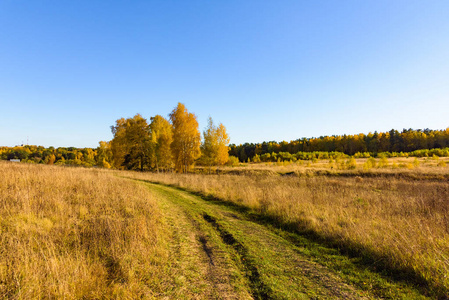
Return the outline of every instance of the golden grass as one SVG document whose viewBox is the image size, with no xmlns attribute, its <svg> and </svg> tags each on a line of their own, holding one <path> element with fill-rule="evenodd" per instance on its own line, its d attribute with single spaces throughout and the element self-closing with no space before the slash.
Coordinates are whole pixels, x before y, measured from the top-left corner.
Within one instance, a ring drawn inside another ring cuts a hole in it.
<svg viewBox="0 0 449 300">
<path fill-rule="evenodd" d="M 126 298 L 154 297 L 159 292 L 164 290 L 164 263 L 169 259 L 160 244 L 164 237 L 160 224 L 160 213 L 156 204 L 146 188 L 138 184 L 112 176 L 111 172 L 96 169 L 70 168 L 0 162 L 0 294 L 2 298 L 18 299 L 57 298 L 71 299 Z"/>
<path fill-rule="evenodd" d="M 113 176 L 115 172 L 97 169 L 72 168 L 0 162 L 0 297 L 16 299 L 45 298 L 158 298 L 177 288 L 170 278 L 174 271 L 170 269 L 169 234 L 164 226 L 161 214 L 155 200 L 144 186 Z M 254 209 L 284 223 L 294 224 L 299 230 L 310 230 L 341 245 L 369 253 L 395 267 L 411 269 L 434 285 L 442 293 L 449 293 L 449 202 L 448 167 L 433 159 L 421 160 L 418 164 L 411 157 L 405 162 L 399 159 L 389 159 L 387 168 L 362 169 L 366 160 L 357 159 L 355 170 L 335 169 L 326 166 L 329 162 L 275 166 L 251 165 L 247 168 L 230 168 L 221 172 L 237 171 L 251 175 L 188 175 L 121 172 L 117 174 L 171 184 L 208 194 Z M 411 162 L 414 168 L 392 166 Z M 315 176 L 324 170 L 333 176 Z M 294 176 L 280 176 L 279 173 L 290 173 Z M 391 176 L 396 174 L 405 174 L 408 176 Z"/>
<path fill-rule="evenodd" d="M 427 174 L 433 171 L 437 176 L 447 174 L 447 169 L 430 166 L 404 170 L 410 177 L 384 176 L 396 172 L 392 168 L 382 171 L 373 168 L 371 176 L 314 176 L 313 172 L 306 176 L 280 176 L 270 168 L 259 166 L 266 173 L 258 172 L 253 175 L 209 175 L 189 174 L 185 175 L 173 174 L 129 173 L 131 176 L 181 187 L 211 195 L 241 205 L 252 208 L 273 218 L 282 223 L 294 224 L 299 230 L 311 230 L 321 236 L 345 247 L 357 250 L 381 260 L 386 264 L 397 268 L 410 270 L 425 279 L 440 293 L 449 293 L 449 224 L 449 186 L 447 180 L 410 179 L 414 173 L 418 179 L 421 174 Z M 357 170 L 348 172 L 360 171 L 362 163 L 358 161 L 359 165 Z"/>
<path fill-rule="evenodd" d="M 449 170 L 447 166 L 449 163 L 449 157 L 433 158 L 397 157 L 393 158 L 374 159 L 360 158 L 354 159 L 354 169 L 350 168 L 351 159 L 345 159 L 331 160 L 325 159 L 310 161 L 299 161 L 293 162 L 289 161 L 279 162 L 255 163 L 242 163 L 238 166 L 234 167 L 229 167 L 213 168 L 213 172 L 230 173 L 238 174 L 239 173 L 250 174 L 255 172 L 268 173 L 287 173 L 294 172 L 299 174 L 312 173 L 319 171 L 325 171 L 329 173 L 348 173 L 359 172 L 368 170 L 372 173 L 403 173 L 424 174 L 429 173 L 434 175 L 443 174 L 449 174 Z M 209 169 L 197 168 L 198 172 L 208 173 Z M 369 164 L 368 160 L 375 162 L 375 165 Z"/>
</svg>

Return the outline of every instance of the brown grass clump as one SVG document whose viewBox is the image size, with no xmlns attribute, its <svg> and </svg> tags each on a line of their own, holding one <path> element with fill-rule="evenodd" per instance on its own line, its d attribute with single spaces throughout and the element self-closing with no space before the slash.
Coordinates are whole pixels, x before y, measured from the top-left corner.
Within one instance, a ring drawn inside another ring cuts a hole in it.
<svg viewBox="0 0 449 300">
<path fill-rule="evenodd" d="M 320 236 L 340 245 L 364 253 L 393 267 L 408 270 L 427 280 L 440 293 L 449 293 L 449 226 L 449 186 L 447 180 L 412 179 L 408 177 L 383 176 L 376 171 L 361 178 L 357 172 L 352 176 L 318 176 L 312 173 L 307 176 L 300 176 L 294 172 L 291 176 L 269 175 L 215 175 L 137 174 L 131 175 L 144 179 L 170 184 L 211 195 L 241 205 L 252 208 L 277 220 L 282 223 L 294 224 L 299 231 L 311 230 Z"/>
<path fill-rule="evenodd" d="M 51 298 L 77 299 L 82 298 L 139 298 L 145 296 L 154 296 L 164 283 L 158 277 L 160 273 L 160 261 L 167 260 L 159 246 L 161 232 L 159 222 L 160 213 L 154 201 L 143 186 L 112 176 L 110 172 L 92 169 L 76 168 L 68 168 L 0 162 L 0 295 L 5 298 L 20 299 Z"/>
</svg>

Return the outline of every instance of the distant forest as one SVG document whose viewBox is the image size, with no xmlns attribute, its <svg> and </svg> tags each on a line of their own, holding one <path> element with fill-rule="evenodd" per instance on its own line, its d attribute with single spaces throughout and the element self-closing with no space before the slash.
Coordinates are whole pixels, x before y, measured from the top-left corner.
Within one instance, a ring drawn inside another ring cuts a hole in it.
<svg viewBox="0 0 449 300">
<path fill-rule="evenodd" d="M 25 146 L 7 147 L 0 147 L 0 159 L 5 160 L 18 159 L 25 162 L 33 163 L 66 165 L 76 165 L 89 167 L 97 165 L 102 160 L 102 152 L 100 148 L 88 148 L 62 147 L 56 148 L 52 147 L 46 148 L 42 146 L 24 145 Z"/>
<path fill-rule="evenodd" d="M 307 159 L 318 158 L 327 158 L 337 155 L 342 154 L 359 157 L 375 157 L 382 153 L 387 156 L 404 156 L 404 152 L 411 156 L 431 156 L 434 154 L 438 156 L 449 156 L 448 149 L 440 150 L 449 147 L 449 128 L 442 130 L 420 129 L 416 130 L 410 129 L 405 129 L 401 132 L 393 129 L 388 132 L 376 132 L 367 134 L 345 135 L 321 136 L 317 138 L 304 138 L 288 142 L 284 141 L 280 142 L 247 143 L 239 145 L 233 144 L 229 145 L 229 155 L 236 157 L 242 162 L 251 161 L 267 161 Z M 418 151 L 421 150 L 429 150 L 431 149 L 441 149 L 430 151 Z"/>
<path fill-rule="evenodd" d="M 401 133 L 394 129 L 387 132 L 352 135 L 332 136 L 323 136 L 316 138 L 304 138 L 293 141 L 253 143 L 247 143 L 239 145 L 232 144 L 228 146 L 230 164 L 235 164 L 237 160 L 241 162 L 259 162 L 309 160 L 316 159 L 326 159 L 344 156 L 365 157 L 373 157 L 384 156 L 388 157 L 401 156 L 413 156 L 422 157 L 435 155 L 440 156 L 449 156 L 449 128 L 442 130 L 434 130 L 426 129 L 422 130 L 404 129 Z M 42 146 L 32 146 L 0 147 L 0 160 L 19 159 L 23 162 L 105 167 L 109 165 L 118 168 L 112 164 L 113 159 L 110 149 L 110 142 L 101 142 L 98 148 L 86 148 L 64 147 L 56 148 L 52 147 L 46 148 Z M 201 158 L 196 163 L 204 164 Z"/>
</svg>

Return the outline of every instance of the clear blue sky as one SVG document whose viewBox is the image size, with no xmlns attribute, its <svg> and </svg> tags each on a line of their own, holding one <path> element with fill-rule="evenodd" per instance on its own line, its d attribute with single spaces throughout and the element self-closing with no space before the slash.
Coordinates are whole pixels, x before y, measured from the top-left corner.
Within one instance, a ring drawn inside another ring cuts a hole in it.
<svg viewBox="0 0 449 300">
<path fill-rule="evenodd" d="M 140 113 L 147 118 L 159 114 L 166 116 L 180 102 L 197 115 L 202 132 L 209 116 L 227 127 L 232 143 L 292 140 L 323 135 L 364 133 L 394 129 L 413 128 L 443 129 L 449 126 L 449 0 L 298 1 L 32 1 L 0 0 L 0 146 L 13 146 L 25 142 L 46 146 L 97 147 L 98 141 L 112 139 L 110 128 L 116 119 Z"/>
</svg>

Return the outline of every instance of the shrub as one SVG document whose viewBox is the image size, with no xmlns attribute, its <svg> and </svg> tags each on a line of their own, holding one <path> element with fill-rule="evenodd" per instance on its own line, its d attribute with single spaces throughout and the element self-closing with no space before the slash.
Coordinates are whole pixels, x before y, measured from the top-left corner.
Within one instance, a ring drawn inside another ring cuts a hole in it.
<svg viewBox="0 0 449 300">
<path fill-rule="evenodd" d="M 446 162 L 444 161 L 439 161 L 437 165 L 440 167 L 445 167 L 446 166 Z"/>
<path fill-rule="evenodd" d="M 346 161 L 346 168 L 349 169 L 355 169 L 356 167 L 356 161 L 354 157 L 352 157 Z"/>
<path fill-rule="evenodd" d="M 384 168 L 388 166 L 388 159 L 386 157 L 382 157 L 380 160 L 379 164 L 378 165 L 379 168 Z"/>
<path fill-rule="evenodd" d="M 370 157 L 371 158 L 368 158 L 366 162 L 365 162 L 363 166 L 364 170 L 368 170 L 372 168 L 376 167 L 376 160 L 374 158 Z"/>
<path fill-rule="evenodd" d="M 229 166 L 230 166 L 234 167 L 239 165 L 239 159 L 237 157 L 233 156 L 229 156 L 229 158 L 227 164 Z"/>
</svg>

